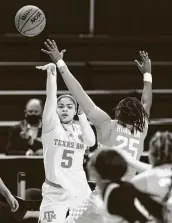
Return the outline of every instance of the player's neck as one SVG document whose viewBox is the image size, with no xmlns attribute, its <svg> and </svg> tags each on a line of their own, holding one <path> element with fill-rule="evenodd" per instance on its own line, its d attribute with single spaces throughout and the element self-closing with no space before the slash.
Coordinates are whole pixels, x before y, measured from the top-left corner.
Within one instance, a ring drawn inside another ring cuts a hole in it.
<svg viewBox="0 0 172 223">
<path fill-rule="evenodd" d="M 126 123 L 126 128 L 128 128 L 131 132 L 131 130 L 133 127 L 133 125 L 127 124 Z"/>
<path fill-rule="evenodd" d="M 73 120 L 67 123 L 63 123 L 63 125 L 72 125 L 73 124 Z"/>
</svg>

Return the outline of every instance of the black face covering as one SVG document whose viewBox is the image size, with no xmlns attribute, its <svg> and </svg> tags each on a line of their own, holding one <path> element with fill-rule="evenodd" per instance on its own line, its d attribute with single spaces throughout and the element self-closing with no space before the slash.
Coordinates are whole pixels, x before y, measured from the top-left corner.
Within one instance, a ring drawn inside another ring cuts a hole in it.
<svg viewBox="0 0 172 223">
<path fill-rule="evenodd" d="M 41 115 L 28 115 L 27 113 L 26 118 L 27 122 L 32 125 L 34 125 L 38 124 L 41 118 Z"/>
</svg>

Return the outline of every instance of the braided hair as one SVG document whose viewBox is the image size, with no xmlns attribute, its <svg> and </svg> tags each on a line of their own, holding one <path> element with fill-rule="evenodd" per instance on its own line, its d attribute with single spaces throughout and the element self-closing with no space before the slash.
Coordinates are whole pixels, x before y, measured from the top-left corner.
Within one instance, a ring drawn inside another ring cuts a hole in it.
<svg viewBox="0 0 172 223">
<path fill-rule="evenodd" d="M 126 124 L 129 124 L 133 126 L 131 133 L 137 132 L 138 131 L 143 132 L 145 125 L 145 119 L 147 118 L 149 122 L 149 116 L 146 112 L 143 106 L 139 100 L 135 97 L 128 97 L 120 101 L 116 108 L 114 109 L 116 114 L 116 118 L 121 125 L 125 127 L 126 127 Z"/>
<path fill-rule="evenodd" d="M 149 149 L 150 157 L 151 159 L 151 156 L 154 157 L 154 161 L 153 165 L 156 166 L 162 165 L 165 164 L 172 164 L 172 135 L 170 132 L 166 131 L 167 132 L 158 132 L 154 135 L 150 141 Z M 172 188 L 172 176 L 171 178 L 171 182 L 168 187 L 168 190 L 166 194 L 163 199 L 163 223 L 168 222 L 168 201 L 171 196 Z"/>
<path fill-rule="evenodd" d="M 170 132 L 166 131 L 167 132 L 157 132 L 152 138 L 149 143 L 149 156 L 154 158 L 154 161 L 153 166 L 157 166 L 165 164 L 172 164 L 172 135 Z"/>
</svg>

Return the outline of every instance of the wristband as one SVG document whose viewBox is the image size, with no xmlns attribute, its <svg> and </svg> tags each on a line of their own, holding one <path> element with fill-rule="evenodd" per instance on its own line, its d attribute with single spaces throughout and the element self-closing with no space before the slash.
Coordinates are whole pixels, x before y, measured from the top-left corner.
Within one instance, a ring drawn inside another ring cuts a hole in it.
<svg viewBox="0 0 172 223">
<path fill-rule="evenodd" d="M 58 60 L 56 64 L 58 68 L 59 68 L 66 65 L 64 61 L 61 59 L 59 60 Z"/>
<path fill-rule="evenodd" d="M 143 80 L 148 82 L 152 83 L 152 75 L 150 73 L 146 72 L 145 74 L 144 72 L 143 78 L 144 76 Z"/>
</svg>

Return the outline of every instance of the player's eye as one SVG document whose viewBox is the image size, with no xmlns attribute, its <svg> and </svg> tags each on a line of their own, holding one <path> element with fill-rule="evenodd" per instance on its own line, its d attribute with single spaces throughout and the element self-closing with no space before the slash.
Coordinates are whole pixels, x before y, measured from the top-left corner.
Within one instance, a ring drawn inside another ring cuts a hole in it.
<svg viewBox="0 0 172 223">
<path fill-rule="evenodd" d="M 74 107 L 72 106 L 68 106 L 69 109 L 72 109 Z"/>
<path fill-rule="evenodd" d="M 64 107 L 62 106 L 58 106 L 58 108 L 62 109 Z"/>
</svg>

